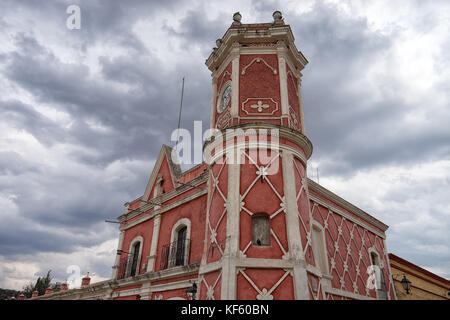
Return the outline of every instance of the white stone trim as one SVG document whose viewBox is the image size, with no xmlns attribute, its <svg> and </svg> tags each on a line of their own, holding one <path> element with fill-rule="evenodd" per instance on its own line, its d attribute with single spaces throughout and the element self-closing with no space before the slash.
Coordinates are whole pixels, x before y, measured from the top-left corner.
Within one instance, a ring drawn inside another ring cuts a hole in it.
<svg viewBox="0 0 450 320">
<path fill-rule="evenodd" d="M 227 199 L 226 203 L 227 207 L 226 236 L 226 245 L 224 255 L 222 260 L 223 264 L 222 270 L 221 299 L 235 300 L 237 287 L 236 267 L 234 257 L 239 256 L 239 240 L 240 210 L 240 193 L 239 189 L 240 181 L 240 164 L 228 164 L 228 179 Z M 232 154 L 236 154 L 236 148 Z"/>
<path fill-rule="evenodd" d="M 266 268 L 287 269 L 291 269 L 294 267 L 294 263 L 290 260 L 278 259 L 254 258 L 238 258 L 235 263 L 236 267 L 251 268 Z"/>
<path fill-rule="evenodd" d="M 121 222 L 125 222 L 150 210 L 153 209 L 153 214 L 158 208 L 164 207 L 164 203 L 168 201 L 185 193 L 186 192 L 199 187 L 207 182 L 207 175 L 205 171 L 198 176 L 190 181 L 189 185 L 183 184 L 177 187 L 178 183 L 174 183 L 175 188 L 170 191 L 163 194 L 152 200 L 156 200 L 155 202 L 163 204 L 161 206 L 151 203 L 142 202 L 143 196 L 134 201 L 140 201 L 138 208 L 132 210 L 128 213 L 120 215 L 117 219 Z M 172 202 L 177 204 L 180 200 Z M 120 230 L 125 229 L 121 225 Z"/>
<path fill-rule="evenodd" d="M 283 40 L 289 43 L 289 49 L 285 50 L 287 54 L 301 71 L 308 62 L 301 52 L 299 52 L 294 43 L 294 37 L 290 28 L 288 25 L 278 26 L 268 26 L 268 29 L 261 33 L 260 30 L 236 28 L 229 28 L 222 38 L 222 44 L 217 49 L 212 52 L 206 61 L 206 64 L 211 71 L 221 65 L 228 55 L 231 42 L 232 43 L 238 41 L 242 43 L 252 43 L 264 41 L 269 37 L 275 42 L 279 40 Z M 277 49 L 274 47 L 258 47 L 241 47 L 242 53 L 244 54 L 252 51 L 256 51 L 260 53 L 265 51 L 272 52 L 271 48 Z"/>
<path fill-rule="evenodd" d="M 153 292 L 158 292 L 172 290 L 187 288 L 188 288 L 193 285 L 192 284 L 192 280 L 193 281 L 197 282 L 196 279 L 187 279 L 185 280 L 172 282 L 161 284 L 156 285 L 152 285 L 150 288 L 150 292 L 155 293 Z"/>
<path fill-rule="evenodd" d="M 305 131 L 306 133 L 304 118 L 303 102 L 302 95 L 301 78 L 298 78 L 297 85 L 298 83 L 298 95 L 300 111 L 301 129 L 302 134 L 306 134 Z"/>
<path fill-rule="evenodd" d="M 340 215 L 351 221 L 356 224 L 373 233 L 383 239 L 385 239 L 386 236 L 374 229 L 370 227 L 365 223 L 360 221 L 349 214 L 338 208 L 313 195 L 309 195 L 310 200 L 317 203 L 329 209 L 335 213 Z"/>
<path fill-rule="evenodd" d="M 173 225 L 171 233 L 171 239 L 170 243 L 172 243 L 177 240 L 176 239 L 177 233 L 182 227 L 186 226 L 187 228 L 187 230 L 186 239 L 190 239 L 191 229 L 191 221 L 187 218 L 183 218 L 181 219 L 180 219 Z"/>
<path fill-rule="evenodd" d="M 390 300 L 392 300 L 390 295 L 389 292 L 391 289 L 392 291 L 394 296 L 394 300 L 398 300 L 397 296 L 393 279 L 392 274 L 391 265 L 388 253 L 387 254 L 387 249 L 386 242 L 387 241 L 383 240 L 383 244 L 384 248 L 386 261 L 389 275 L 389 283 L 390 289 L 389 289 L 387 293 L 389 301 Z"/>
<path fill-rule="evenodd" d="M 128 258 L 126 270 L 125 277 L 129 277 L 131 273 L 131 269 L 133 260 L 134 252 L 134 248 L 135 244 L 139 242 L 140 243 L 139 248 L 139 252 L 136 267 L 136 272 L 134 276 L 135 276 L 140 274 L 141 264 L 140 266 L 142 255 L 142 250 L 144 242 L 144 238 L 141 236 L 136 236 L 131 242 L 129 246 L 128 253 Z"/>
<path fill-rule="evenodd" d="M 189 264 L 190 251 L 190 247 L 189 242 L 191 234 L 191 221 L 187 218 L 182 218 L 177 221 L 173 226 L 171 232 L 171 237 L 170 244 L 172 244 L 176 241 L 177 241 L 178 232 L 181 228 L 186 227 L 186 240 L 188 240 L 185 244 L 185 254 L 184 259 L 186 259 L 183 264 Z M 173 258 L 173 253 L 170 249 L 169 254 L 169 261 L 172 261 L 174 257 Z"/>
<path fill-rule="evenodd" d="M 345 297 L 357 300 L 376 300 L 375 298 L 358 294 L 334 288 L 325 288 L 324 286 L 323 290 L 327 293 L 331 294 Z"/>
<path fill-rule="evenodd" d="M 217 77 L 213 76 L 212 79 L 212 98 L 210 114 L 210 128 L 214 128 L 215 124 L 216 114 L 216 107 L 215 109 L 217 98 Z"/>
<path fill-rule="evenodd" d="M 235 47 L 233 43 L 232 53 L 230 54 L 233 56 L 232 63 L 232 87 L 231 108 L 231 112 L 230 112 L 232 117 L 236 116 L 240 113 L 238 112 L 239 104 L 239 63 L 240 59 L 239 52 L 239 46 Z"/>
<path fill-rule="evenodd" d="M 179 206 L 189 202 L 208 193 L 208 191 L 206 188 L 201 191 L 192 194 L 167 205 L 163 205 L 160 209 L 148 213 L 130 223 L 125 226 L 122 227 L 121 230 L 126 230 L 135 226 L 141 223 L 150 219 L 159 214 L 162 214 L 175 208 Z"/>
<path fill-rule="evenodd" d="M 271 132 L 271 136 L 284 138 L 298 145 L 306 155 L 301 154 L 298 150 L 288 146 L 284 146 L 287 149 L 295 150 L 295 153 L 299 154 L 299 158 L 305 160 L 304 164 L 306 165 L 306 160 L 312 155 L 312 144 L 309 139 L 298 131 L 283 126 L 265 123 L 246 123 L 248 124 L 243 124 L 233 127 L 233 129 L 242 129 L 234 131 L 234 134 L 224 135 L 226 141 L 230 140 L 230 139 L 248 136 L 247 130 L 252 130 L 258 134 L 260 130 L 270 130 L 264 132 Z M 218 139 L 214 141 L 205 141 L 204 151 L 207 153 L 213 151 L 219 153 L 221 157 L 225 154 L 224 150 L 229 151 L 229 147 L 224 149 L 223 148 L 223 142 Z M 217 161 L 217 157 L 214 155 L 211 156 L 212 161 Z M 257 147 L 259 144 L 253 144 Z"/>
<path fill-rule="evenodd" d="M 117 272 L 120 261 L 120 256 L 121 255 L 117 254 L 115 259 L 115 263 L 113 267 L 112 278 L 112 279 L 116 279 L 117 275 Z M 117 250 L 122 250 L 123 243 L 125 231 L 120 231 L 120 233 L 118 243 Z"/>
<path fill-rule="evenodd" d="M 201 266 L 199 270 L 199 275 L 201 275 L 213 272 L 222 268 L 223 257 L 220 260 L 209 263 Z"/>
<path fill-rule="evenodd" d="M 272 115 L 278 111 L 279 110 L 278 105 L 278 103 L 273 99 L 269 97 L 257 97 L 259 98 L 250 97 L 241 103 L 241 110 L 247 114 L 248 115 L 258 115 L 258 120 L 259 118 L 263 119 L 270 118 L 268 117 L 264 117 L 264 115 Z M 257 112 L 249 112 L 244 108 L 246 103 L 250 100 L 269 100 L 275 104 L 275 106 L 274 111 L 273 109 L 271 113 L 259 113 L 259 111 Z M 239 117 L 243 119 L 247 119 L 250 117 Z M 278 119 L 281 117 L 269 117 Z"/>
<path fill-rule="evenodd" d="M 306 163 L 306 160 L 303 155 L 293 148 L 283 148 L 286 146 L 282 146 L 282 153 L 283 187 L 286 206 L 286 229 L 288 241 L 289 255 L 293 265 L 293 274 L 294 296 L 297 300 L 309 300 L 309 294 L 307 286 L 308 281 L 306 272 L 299 225 L 297 198 L 295 183 L 294 166 L 294 158 L 298 157 Z"/>
<path fill-rule="evenodd" d="M 134 288 L 136 289 L 124 290 L 118 291 L 113 293 L 112 298 L 124 297 L 129 296 L 136 295 L 140 295 L 141 293 L 141 288 Z"/>
<path fill-rule="evenodd" d="M 216 112 L 217 114 L 221 114 L 226 111 L 227 107 L 228 109 L 228 104 L 226 105 L 224 109 L 220 110 L 219 106 L 221 105 L 222 96 L 226 88 L 230 85 L 231 85 L 232 92 L 231 94 L 233 97 L 233 91 L 232 80 L 229 80 L 227 81 L 221 85 L 219 95 L 218 93 L 216 104 Z M 231 100 L 230 103 L 230 108 L 231 106 Z"/>
<path fill-rule="evenodd" d="M 258 54 L 263 55 L 276 55 L 277 53 L 275 45 L 271 47 L 241 47 L 240 50 L 240 54 L 243 55 L 254 55 Z"/>
<path fill-rule="evenodd" d="M 153 223 L 153 231 L 152 235 L 150 251 L 148 259 L 147 270 L 148 271 L 154 271 L 155 267 L 156 255 L 159 237 L 160 226 L 161 222 L 161 214 L 157 214 L 154 216 Z"/>
<path fill-rule="evenodd" d="M 322 272 L 320 273 L 329 274 L 329 272 L 330 274 L 328 257 L 326 243 L 325 230 L 323 227 L 320 223 L 313 219 L 312 224 L 311 233 L 313 232 L 313 228 L 319 229 L 321 234 L 322 240 L 322 249 L 321 247 L 322 252 L 318 254 L 320 254 L 324 257 L 325 261 L 324 261 L 326 269 L 324 273 L 320 268 L 320 267 L 315 266 Z M 314 251 L 314 245 L 313 243 L 312 248 L 314 253 L 317 253 L 315 252 Z M 315 261 L 317 265 L 316 257 L 315 255 Z"/>
<path fill-rule="evenodd" d="M 269 64 L 262 58 L 260 57 L 256 57 L 248 64 L 244 67 L 242 68 L 241 75 L 245 75 L 246 74 L 246 70 L 252 65 L 256 62 L 258 63 L 262 62 L 270 69 L 275 76 L 277 74 L 277 70 Z"/>
<path fill-rule="evenodd" d="M 285 115 L 289 115 L 289 106 L 288 97 L 287 82 L 286 67 L 286 63 L 285 58 L 279 55 L 278 58 L 279 67 L 279 71 L 280 77 L 279 76 L 280 86 L 281 106 L 282 114 Z"/>
</svg>

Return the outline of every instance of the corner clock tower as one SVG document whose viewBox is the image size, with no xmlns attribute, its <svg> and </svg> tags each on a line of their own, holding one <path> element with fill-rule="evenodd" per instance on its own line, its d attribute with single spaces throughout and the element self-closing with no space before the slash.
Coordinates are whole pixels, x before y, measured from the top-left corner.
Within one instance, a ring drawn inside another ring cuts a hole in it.
<svg viewBox="0 0 450 320">
<path fill-rule="evenodd" d="M 306 265 L 312 263 L 310 211 L 306 175 L 306 163 L 312 152 L 312 144 L 305 135 L 305 130 L 301 94 L 301 71 L 308 62 L 301 52 L 297 50 L 291 28 L 284 23 L 281 12 L 275 11 L 271 23 L 243 24 L 239 13 L 234 14 L 232 24 L 221 39 L 216 40 L 217 46 L 205 62 L 212 73 L 212 84 L 211 127 L 224 132 L 245 132 L 227 136 L 220 146 L 214 141 L 206 142 L 205 147 L 216 144 L 210 155 L 215 161 L 210 164 L 205 242 L 199 274 L 199 299 L 309 299 Z M 277 149 L 266 150 L 267 159 L 260 159 L 257 155 L 263 145 L 267 146 L 276 137 Z M 229 150 L 237 150 L 240 161 L 230 161 Z M 261 139 L 261 133 L 275 130 L 278 134 Z M 244 142 L 236 143 L 244 135 Z"/>
<path fill-rule="evenodd" d="M 279 11 L 274 11 L 272 23 L 243 24 L 239 13 L 234 14 L 232 23 L 205 63 L 212 73 L 211 138 L 204 143 L 204 162 L 183 172 L 173 156 L 177 152 L 163 144 L 143 195 L 127 203 L 125 211 L 118 219 L 120 223 L 120 237 L 112 279 L 75 290 L 64 290 L 33 299 L 133 299 L 298 300 L 395 299 L 396 295 L 385 242 L 387 225 L 307 177 L 307 162 L 313 151 L 312 142 L 306 137 L 301 94 L 301 72 L 308 62 L 295 45 L 292 32 Z"/>
<path fill-rule="evenodd" d="M 228 127 L 251 122 L 262 122 L 276 124 L 291 128 L 305 134 L 301 98 L 301 71 L 308 62 L 301 52 L 296 49 L 292 32 L 289 26 L 284 24 L 280 11 L 275 11 L 273 23 L 247 24 L 241 24 L 241 16 L 238 12 L 233 16 L 234 22 L 222 38 L 216 41 L 217 46 L 205 62 L 212 73 L 213 83 L 213 101 L 211 111 L 211 127 L 222 130 Z"/>
</svg>

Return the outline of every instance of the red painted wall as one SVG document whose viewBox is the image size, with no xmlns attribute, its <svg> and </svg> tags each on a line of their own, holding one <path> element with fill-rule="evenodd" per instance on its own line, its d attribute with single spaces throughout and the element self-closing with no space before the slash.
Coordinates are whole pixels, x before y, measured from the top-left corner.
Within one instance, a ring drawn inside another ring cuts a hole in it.
<svg viewBox="0 0 450 320">
<path fill-rule="evenodd" d="M 121 249 L 126 252 L 130 252 L 130 244 L 137 236 L 141 236 L 143 239 L 143 243 L 141 243 L 142 248 L 141 259 L 138 274 L 143 273 L 147 270 L 142 270 L 142 264 L 147 264 L 147 258 L 150 254 L 150 249 L 153 232 L 153 218 L 126 230 L 124 237 L 123 244 Z M 121 259 L 125 259 L 129 256 L 122 253 Z"/>
<path fill-rule="evenodd" d="M 240 55 L 240 62 L 239 85 L 239 116 L 244 118 L 248 116 L 241 108 L 243 102 L 250 98 L 272 98 L 278 105 L 278 111 L 271 115 L 277 117 L 281 116 L 280 81 L 279 83 L 278 59 L 276 54 L 262 54 L 254 55 Z M 262 62 L 253 62 L 245 71 L 245 75 L 242 74 L 242 70 L 252 62 L 256 57 L 264 60 L 268 64 L 278 72 L 276 74 Z M 258 116 L 265 117 L 264 112 L 260 112 Z"/>
<path fill-rule="evenodd" d="M 204 234 L 206 215 L 206 194 L 185 204 L 179 206 L 171 210 L 164 213 L 161 218 L 161 222 L 159 236 L 155 269 L 156 271 L 160 270 L 162 247 L 171 243 L 171 233 L 174 226 L 180 219 L 185 218 L 189 219 L 191 223 L 190 246 L 189 263 L 193 263 L 200 262 L 202 254 Z"/>
</svg>

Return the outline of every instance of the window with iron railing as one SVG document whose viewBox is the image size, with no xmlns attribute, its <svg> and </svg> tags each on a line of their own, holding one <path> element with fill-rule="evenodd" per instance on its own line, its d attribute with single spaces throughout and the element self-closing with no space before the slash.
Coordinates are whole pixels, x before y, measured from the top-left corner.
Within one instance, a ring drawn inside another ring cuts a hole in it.
<svg viewBox="0 0 450 320">
<path fill-rule="evenodd" d="M 183 238 L 179 238 L 171 243 L 162 246 L 161 258 L 160 263 L 160 270 L 170 268 L 177 266 L 183 266 L 188 265 L 189 252 L 190 246 L 190 239 Z"/>
<path fill-rule="evenodd" d="M 138 272 L 139 274 L 139 267 L 138 263 L 139 263 L 140 242 L 137 242 L 133 247 L 133 251 L 131 257 L 131 261 L 130 276 L 135 276 Z"/>
<path fill-rule="evenodd" d="M 120 280 L 126 277 L 126 271 L 128 263 L 128 261 L 127 257 L 121 257 L 117 266 L 117 268 L 116 279 Z"/>
<path fill-rule="evenodd" d="M 131 247 L 131 252 L 126 252 L 122 250 L 118 250 L 118 255 L 121 255 L 118 265 L 116 266 L 117 270 L 116 275 L 116 279 L 122 279 L 127 277 L 139 275 L 140 271 L 141 247 L 141 242 L 137 240 Z"/>
</svg>

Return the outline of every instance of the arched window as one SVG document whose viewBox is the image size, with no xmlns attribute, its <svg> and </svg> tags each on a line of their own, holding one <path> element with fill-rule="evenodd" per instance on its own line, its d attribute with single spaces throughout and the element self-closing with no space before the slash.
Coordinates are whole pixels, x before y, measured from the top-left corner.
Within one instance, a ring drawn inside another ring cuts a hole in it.
<svg viewBox="0 0 450 320">
<path fill-rule="evenodd" d="M 140 242 L 136 242 L 133 247 L 132 257 L 131 262 L 130 276 L 135 276 L 138 268 L 139 258 L 140 246 Z"/>
<path fill-rule="evenodd" d="M 375 275 L 376 283 L 376 290 L 377 298 L 380 300 L 388 300 L 387 293 L 385 279 L 383 267 L 382 262 L 381 264 L 379 255 L 374 247 L 373 247 L 369 249 L 369 251 L 371 263 L 374 269 L 373 271 Z"/>
<path fill-rule="evenodd" d="M 253 214 L 252 217 L 252 244 L 256 246 L 270 246 L 270 217 L 265 214 Z"/>
<path fill-rule="evenodd" d="M 379 261 L 378 254 L 372 251 L 371 253 L 370 251 L 371 263 L 372 265 L 379 266 Z"/>
<path fill-rule="evenodd" d="M 135 276 L 139 274 L 140 270 L 140 264 L 142 252 L 143 237 L 142 236 L 138 236 L 132 240 L 129 247 L 126 271 L 126 275 L 127 277 L 131 276 Z"/>
<path fill-rule="evenodd" d="M 318 223 L 314 221 L 312 228 L 312 235 L 311 237 L 313 253 L 314 253 L 314 258 L 316 266 L 323 274 L 328 274 L 328 265 L 327 256 L 326 252 L 325 239 L 322 226 Z"/>
<path fill-rule="evenodd" d="M 186 247 L 187 226 L 183 226 L 178 230 L 177 235 L 177 239 L 175 245 L 176 245 L 175 264 L 177 266 L 184 265 L 185 263 Z"/>
<path fill-rule="evenodd" d="M 190 220 L 186 218 L 183 218 L 176 222 L 172 229 L 171 236 L 171 240 L 169 244 L 163 246 L 161 262 L 161 269 L 163 269 L 178 266 L 189 265 L 190 238 L 191 224 Z"/>
</svg>

